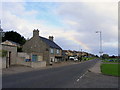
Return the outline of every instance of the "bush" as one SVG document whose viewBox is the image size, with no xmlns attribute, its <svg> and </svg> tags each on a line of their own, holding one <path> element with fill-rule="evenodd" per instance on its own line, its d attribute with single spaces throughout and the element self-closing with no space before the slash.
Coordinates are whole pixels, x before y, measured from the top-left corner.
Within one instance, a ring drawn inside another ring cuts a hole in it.
<svg viewBox="0 0 120 90">
<path fill-rule="evenodd" d="M 0 50 L 0 57 L 5 57 L 7 55 L 7 51 L 5 50 Z"/>
</svg>

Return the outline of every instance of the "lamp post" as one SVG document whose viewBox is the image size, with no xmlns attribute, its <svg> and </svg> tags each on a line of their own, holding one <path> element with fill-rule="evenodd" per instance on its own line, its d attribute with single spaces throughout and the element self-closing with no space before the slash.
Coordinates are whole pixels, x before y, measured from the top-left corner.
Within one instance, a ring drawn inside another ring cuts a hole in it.
<svg viewBox="0 0 120 90">
<path fill-rule="evenodd" d="M 82 48 L 81 50 L 81 62 L 82 60 Z"/>
<path fill-rule="evenodd" d="M 102 49 L 102 32 L 100 31 L 96 31 L 96 33 L 100 33 L 100 52 L 99 50 L 100 56 L 101 56 L 103 52 Z"/>
</svg>

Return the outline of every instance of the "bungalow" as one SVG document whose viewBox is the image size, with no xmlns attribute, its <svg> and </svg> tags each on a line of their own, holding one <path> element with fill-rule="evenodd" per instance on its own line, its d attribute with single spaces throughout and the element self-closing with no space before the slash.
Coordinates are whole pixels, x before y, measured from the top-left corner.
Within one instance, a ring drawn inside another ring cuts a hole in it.
<svg viewBox="0 0 120 90">
<path fill-rule="evenodd" d="M 52 62 L 57 62 L 61 60 L 62 58 L 62 48 L 55 43 L 53 39 L 54 38 L 53 36 L 49 36 L 49 39 L 39 36 L 39 32 L 38 28 L 36 31 L 34 28 L 33 33 L 33 37 L 27 41 L 26 42 L 23 46 L 23 51 L 26 53 L 32 53 L 32 58 L 30 59 L 34 62 L 35 61 L 46 61 L 47 64 L 50 64 Z"/>
</svg>

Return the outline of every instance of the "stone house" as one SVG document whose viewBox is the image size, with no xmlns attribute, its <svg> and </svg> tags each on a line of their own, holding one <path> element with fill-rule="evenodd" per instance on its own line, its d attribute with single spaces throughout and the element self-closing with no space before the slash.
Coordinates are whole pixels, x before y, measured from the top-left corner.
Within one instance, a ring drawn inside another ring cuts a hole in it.
<svg viewBox="0 0 120 90">
<path fill-rule="evenodd" d="M 34 61 L 46 61 L 47 64 L 50 64 L 52 62 L 57 62 L 61 60 L 62 58 L 62 48 L 55 43 L 53 39 L 53 36 L 49 36 L 49 39 L 45 38 L 41 36 L 39 36 L 39 32 L 38 28 L 36 31 L 34 28 L 33 33 L 33 37 L 27 41 L 26 42 L 23 46 L 23 51 L 26 53 L 32 53 L 32 57 L 31 60 Z"/>
</svg>

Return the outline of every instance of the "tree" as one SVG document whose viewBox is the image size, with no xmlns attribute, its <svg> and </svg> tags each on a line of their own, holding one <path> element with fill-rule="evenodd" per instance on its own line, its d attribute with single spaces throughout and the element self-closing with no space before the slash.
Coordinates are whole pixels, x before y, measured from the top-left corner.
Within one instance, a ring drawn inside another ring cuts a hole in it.
<svg viewBox="0 0 120 90">
<path fill-rule="evenodd" d="M 104 54 L 103 53 L 102 58 L 105 59 L 109 58 L 109 55 L 108 54 Z"/>
<path fill-rule="evenodd" d="M 100 57 L 97 55 L 95 55 L 95 57 Z"/>
<path fill-rule="evenodd" d="M 4 37 L 2 37 L 2 41 L 8 40 L 21 44 L 19 45 L 23 45 L 26 41 L 26 39 L 18 33 L 14 31 L 9 31 L 5 33 Z"/>
</svg>

